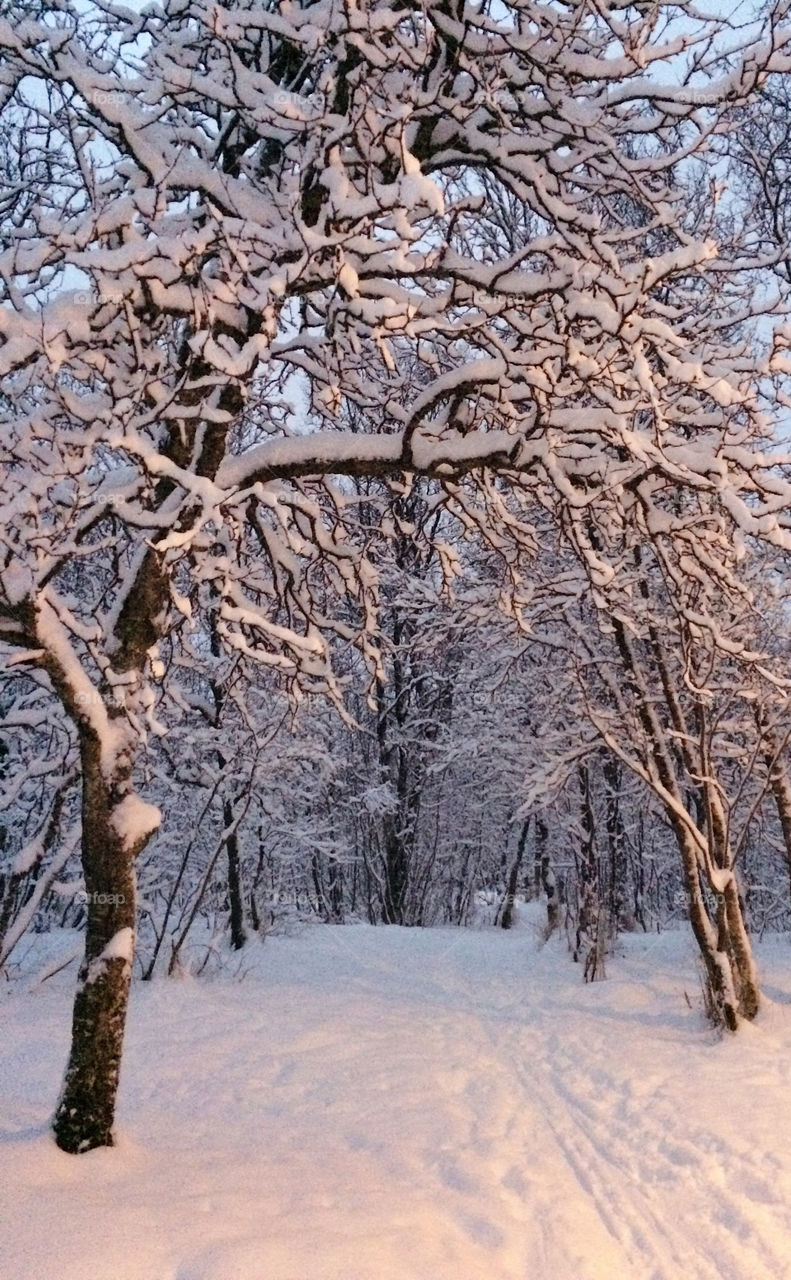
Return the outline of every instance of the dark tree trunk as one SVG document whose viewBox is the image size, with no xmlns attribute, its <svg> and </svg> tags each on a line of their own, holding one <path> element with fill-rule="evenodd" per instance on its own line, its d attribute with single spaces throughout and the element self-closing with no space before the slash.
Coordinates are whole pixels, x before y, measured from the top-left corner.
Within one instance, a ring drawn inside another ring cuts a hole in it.
<svg viewBox="0 0 791 1280">
<path fill-rule="evenodd" d="M 263 836 L 263 827 L 259 825 L 258 832 L 258 855 L 256 867 L 249 895 L 250 911 L 250 918 L 252 926 L 256 933 L 261 932 L 263 922 L 260 915 L 257 896 L 258 888 L 263 874 L 267 851 Z"/>
<path fill-rule="evenodd" d="M 225 835 L 224 839 L 227 861 L 227 886 L 231 943 L 234 949 L 239 950 L 245 945 L 247 938 L 244 920 L 244 906 L 241 880 L 240 857 L 238 834 L 238 825 L 235 821 L 234 806 L 230 798 L 223 798 L 222 810 Z M 216 709 L 216 721 L 219 725 L 221 709 L 225 698 L 220 685 L 213 684 L 212 688 Z M 228 761 L 222 752 L 218 750 L 217 755 L 218 764 L 221 771 L 226 768 Z M 212 633 L 212 649 L 219 651 L 219 642 L 214 627 Z"/>
<path fill-rule="evenodd" d="M 398 815 L 387 815 L 384 820 L 385 881 L 382 905 L 382 914 L 383 922 L 389 924 L 404 924 L 405 903 L 409 879 L 409 862 L 407 846 L 398 819 Z"/>
<path fill-rule="evenodd" d="M 112 1144 L 112 1131 L 131 976 L 135 931 L 135 858 L 149 833 L 133 843 L 116 829 L 113 817 L 124 797 L 125 770 L 109 780 L 103 775 L 100 744 L 90 730 L 82 729 L 80 736 L 82 771 L 82 856 L 87 902 L 87 926 L 85 950 L 73 1012 L 71 1051 L 53 1125 L 58 1147 L 73 1154 Z"/>
<path fill-rule="evenodd" d="M 530 824 L 529 816 L 523 824 L 519 839 L 515 858 L 511 867 L 507 886 L 505 902 L 500 923 L 503 929 L 509 929 L 513 927 L 515 919 L 515 902 L 518 886 L 519 873 L 522 865 Z"/>
<path fill-rule="evenodd" d="M 603 771 L 606 790 L 606 805 L 605 820 L 609 858 L 609 908 L 612 937 L 615 938 L 620 928 L 626 924 L 627 880 L 628 876 L 626 839 L 620 805 L 621 771 L 618 760 L 607 751 L 604 762 Z"/>
<path fill-rule="evenodd" d="M 223 805 L 223 817 L 226 830 L 230 831 L 226 841 L 228 872 L 228 889 L 231 941 L 233 948 L 239 950 L 244 946 L 247 939 L 244 921 L 244 909 L 241 878 L 238 830 L 234 823 L 233 805 L 229 799 L 225 799 Z"/>
<path fill-rule="evenodd" d="M 343 924 L 344 916 L 344 885 L 343 864 L 331 856 L 328 861 L 329 893 L 329 898 L 332 915 L 332 920 Z"/>
<path fill-rule="evenodd" d="M 603 939 L 600 935 L 600 893 L 598 861 L 596 851 L 595 824 L 589 772 L 586 764 L 581 764 L 578 769 L 578 781 L 580 789 L 581 813 L 580 821 L 582 837 L 578 872 L 580 896 L 574 954 L 574 961 L 583 961 L 585 981 L 593 981 L 602 974 Z"/>
<path fill-rule="evenodd" d="M 546 897 L 547 907 L 547 936 L 553 932 L 557 926 L 559 917 L 559 899 L 556 879 L 551 867 L 548 845 L 548 830 L 545 822 L 541 819 L 536 819 L 536 859 L 540 867 L 541 885 Z"/>
</svg>

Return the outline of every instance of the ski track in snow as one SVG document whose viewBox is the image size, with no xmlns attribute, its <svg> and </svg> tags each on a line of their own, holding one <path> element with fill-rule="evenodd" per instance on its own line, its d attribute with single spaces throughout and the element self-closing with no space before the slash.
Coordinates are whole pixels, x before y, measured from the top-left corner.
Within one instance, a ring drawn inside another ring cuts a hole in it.
<svg viewBox="0 0 791 1280">
<path fill-rule="evenodd" d="M 28 994 L 11 988 L 3 995 L 5 1034 L 0 1049 L 3 1178 L 0 1190 L 0 1276 L 6 1280 L 691 1280 L 791 1280 L 791 1123 L 786 1118 L 791 1069 L 791 952 L 786 939 L 770 943 L 760 953 L 772 999 L 758 1022 L 734 1039 L 716 1040 L 701 1018 L 692 948 L 683 934 L 628 938 L 608 965 L 609 980 L 587 987 L 557 939 L 541 949 L 529 924 L 512 933 L 323 927 L 250 949 L 245 980 L 162 981 L 134 988 L 116 1148 L 75 1159 L 56 1152 L 46 1132 L 46 1108 L 53 1103 L 68 1041 L 69 981 Z"/>
</svg>

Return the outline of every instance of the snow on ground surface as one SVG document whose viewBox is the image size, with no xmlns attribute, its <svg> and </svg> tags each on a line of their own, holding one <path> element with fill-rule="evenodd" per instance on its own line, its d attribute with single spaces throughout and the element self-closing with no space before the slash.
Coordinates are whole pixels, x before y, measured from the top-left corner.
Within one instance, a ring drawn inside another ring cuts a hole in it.
<svg viewBox="0 0 791 1280">
<path fill-rule="evenodd" d="M 73 968 L 29 992 L 25 983 L 7 984 L 2 996 L 4 1029 L 0 1049 L 0 1274 L 4 1280 L 780 1280 L 791 1275 L 791 946 L 786 938 L 765 944 L 759 951 L 769 1002 L 759 1021 L 736 1038 L 717 1041 L 702 1019 L 692 945 L 682 933 L 627 937 L 602 983 L 586 987 L 559 940 L 540 949 L 535 930 L 525 925 L 514 932 L 319 927 L 255 946 L 245 955 L 246 975 L 139 983 L 134 990 L 116 1148 L 75 1158 L 56 1151 L 45 1130 L 66 1056 Z"/>
</svg>

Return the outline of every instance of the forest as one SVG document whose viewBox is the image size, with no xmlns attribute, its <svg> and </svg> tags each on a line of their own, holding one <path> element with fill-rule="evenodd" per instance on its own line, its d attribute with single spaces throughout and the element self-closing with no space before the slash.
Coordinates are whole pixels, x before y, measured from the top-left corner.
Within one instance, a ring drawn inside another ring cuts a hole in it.
<svg viewBox="0 0 791 1280">
<path fill-rule="evenodd" d="M 70 1051 L 53 1123 L 57 1147 L 72 1155 L 111 1145 L 131 985 L 171 976 L 213 980 L 265 939 L 293 938 L 319 925 L 509 931 L 528 913 L 553 959 L 578 985 L 603 984 L 622 939 L 684 929 L 695 947 L 684 982 L 710 1027 L 737 1034 L 765 1004 L 755 946 L 791 928 L 791 571 L 791 88 L 791 26 L 784 3 L 717 16 L 683 0 L 157 0 L 0 0 L 0 972 L 11 987 L 40 947 L 39 982 L 64 970 L 75 988 Z"/>
</svg>

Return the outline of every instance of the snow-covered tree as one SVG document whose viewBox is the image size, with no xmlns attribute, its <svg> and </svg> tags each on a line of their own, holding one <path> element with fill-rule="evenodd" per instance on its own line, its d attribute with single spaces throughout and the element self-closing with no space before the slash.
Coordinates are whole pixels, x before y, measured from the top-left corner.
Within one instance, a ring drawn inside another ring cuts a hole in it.
<svg viewBox="0 0 791 1280">
<path fill-rule="evenodd" d="M 82 860 L 89 903 L 86 954 L 75 1006 L 73 1047 L 54 1127 L 61 1147 L 74 1152 L 110 1142 L 135 930 L 134 862 L 160 821 L 158 808 L 137 795 L 135 770 L 146 733 L 161 731 L 154 714 L 165 637 L 210 607 L 222 645 L 332 690 L 322 635 L 345 635 L 376 667 L 376 579 L 344 477 L 424 473 L 447 485 L 462 510 L 502 516 L 506 509 L 481 468 L 555 496 L 594 572 L 601 570 L 580 514 L 593 493 L 631 496 L 658 474 L 721 497 L 746 528 L 767 533 L 780 498 L 751 449 L 766 433 L 758 381 L 768 368 L 726 337 L 751 304 L 732 267 L 690 221 L 678 167 L 707 143 L 725 109 L 750 93 L 766 69 L 784 67 L 786 36 L 770 17 L 760 41 L 724 62 L 729 29 L 686 5 L 561 4 L 524 0 L 493 6 L 442 0 L 395 6 L 375 0 L 360 5 L 171 2 L 144 11 L 9 1 L 0 15 L 0 87 L 17 158 L 3 201 L 0 315 L 2 426 L 1 638 L 45 674 L 78 732 L 83 794 Z M 487 207 L 485 176 L 532 214 L 517 245 L 477 230 Z M 337 428 L 353 407 L 359 424 Z"/>
</svg>

